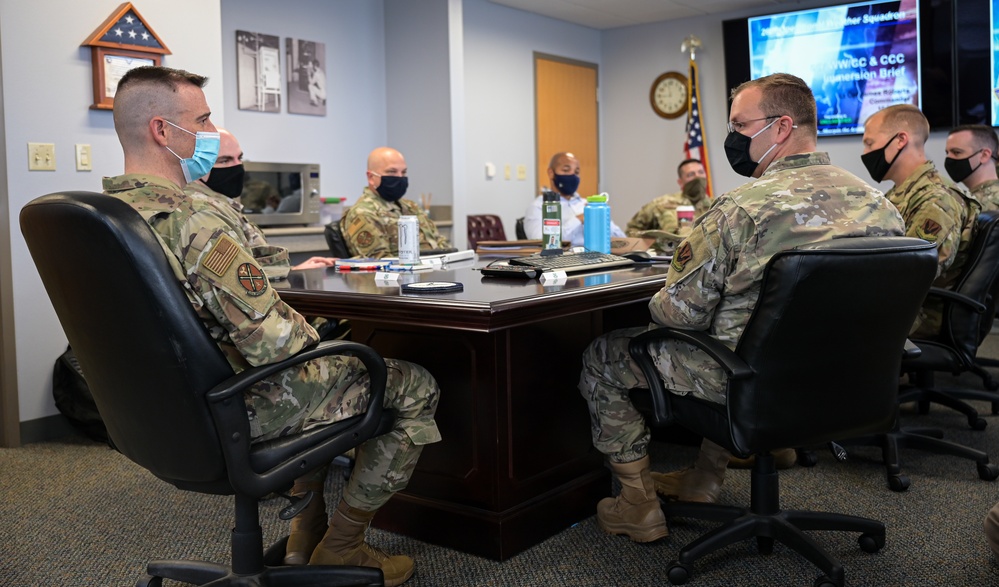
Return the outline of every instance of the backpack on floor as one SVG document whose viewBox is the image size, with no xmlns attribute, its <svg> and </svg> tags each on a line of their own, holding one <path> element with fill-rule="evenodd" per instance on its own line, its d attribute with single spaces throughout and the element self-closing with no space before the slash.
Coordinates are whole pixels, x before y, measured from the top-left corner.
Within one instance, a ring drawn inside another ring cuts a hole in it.
<svg viewBox="0 0 999 587">
<path fill-rule="evenodd" d="M 53 371 L 53 395 L 57 409 L 79 430 L 92 439 L 107 443 L 108 439 L 107 431 L 79 364 L 71 348 L 67 347 L 66 351 L 56 360 Z"/>
</svg>

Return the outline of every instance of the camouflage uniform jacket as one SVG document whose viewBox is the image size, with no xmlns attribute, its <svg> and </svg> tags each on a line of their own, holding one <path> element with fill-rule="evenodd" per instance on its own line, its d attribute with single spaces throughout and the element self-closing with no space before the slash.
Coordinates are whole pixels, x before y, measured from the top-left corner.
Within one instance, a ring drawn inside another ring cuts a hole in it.
<svg viewBox="0 0 999 587">
<path fill-rule="evenodd" d="M 318 335 L 302 316 L 282 301 L 249 251 L 238 216 L 230 206 L 214 198 L 183 191 L 170 181 L 159 177 L 130 174 L 104 179 L 104 192 L 131 204 L 152 227 L 163 243 L 175 272 L 201 319 L 235 371 L 283 360 L 296 354 L 303 348 L 318 341 Z"/>
<path fill-rule="evenodd" d="M 240 227 L 246 243 L 254 257 L 270 279 L 278 279 L 286 277 L 291 268 L 288 250 L 284 247 L 268 244 L 260 228 L 246 217 L 243 213 L 243 207 L 241 203 L 216 192 L 199 180 L 195 180 L 184 187 L 184 191 L 189 194 L 199 194 L 215 199 L 219 202 L 232 207 L 240 222 Z"/>
<path fill-rule="evenodd" d="M 639 237 L 644 230 L 660 230 L 672 233 L 678 233 L 679 228 L 676 210 L 677 206 L 693 206 L 695 210 L 695 218 L 705 213 L 712 206 L 712 201 L 706 197 L 702 197 L 695 203 L 681 192 L 659 196 L 646 204 L 632 217 L 627 225 L 626 234 L 630 237 Z"/>
<path fill-rule="evenodd" d="M 695 221 L 691 235 L 677 246 L 663 289 L 654 296 L 649 305 L 654 322 L 670 327 L 706 331 L 734 350 L 757 302 L 764 268 L 774 254 L 799 245 L 846 237 L 901 235 L 905 227 L 898 212 L 880 192 L 849 172 L 831 165 L 828 153 L 814 152 L 781 158 L 770 165 L 761 177 L 718 198 L 709 211 Z M 660 356 L 656 362 L 667 381 L 674 378 L 672 370 L 683 365 L 701 367 L 692 374 L 708 395 L 722 394 L 725 388 L 724 372 L 702 351 L 689 347 L 685 356 L 665 360 Z"/>
<path fill-rule="evenodd" d="M 440 234 L 432 220 L 411 200 L 401 199 L 396 202 L 387 202 L 367 186 L 357 203 L 348 208 L 341 222 L 345 243 L 352 256 L 379 258 L 398 255 L 398 223 L 400 216 L 407 215 L 417 216 L 420 230 L 420 250 L 451 248 L 450 242 Z"/>
<path fill-rule="evenodd" d="M 970 193 L 971 197 L 981 205 L 982 212 L 995 210 L 999 210 L 999 180 L 989 180 L 975 187 Z"/>
<path fill-rule="evenodd" d="M 939 261 L 935 286 L 946 287 L 955 280 L 964 264 L 966 252 L 972 236 L 972 230 L 980 208 L 978 203 L 966 197 L 947 180 L 940 175 L 932 162 L 928 161 L 916 169 L 905 181 L 889 190 L 886 195 L 897 208 L 905 221 L 906 235 L 920 238 L 937 244 Z"/>
</svg>

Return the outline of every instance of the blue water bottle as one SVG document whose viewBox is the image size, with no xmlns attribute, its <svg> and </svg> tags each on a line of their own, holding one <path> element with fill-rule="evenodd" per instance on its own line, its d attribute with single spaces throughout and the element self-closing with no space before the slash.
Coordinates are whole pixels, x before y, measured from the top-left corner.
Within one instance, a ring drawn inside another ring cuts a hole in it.
<svg viewBox="0 0 999 587">
<path fill-rule="evenodd" d="M 584 210 L 584 245 L 586 250 L 605 253 L 610 253 L 611 245 L 611 214 L 609 205 L 607 203 L 608 197 L 605 193 L 588 197 Z"/>
</svg>

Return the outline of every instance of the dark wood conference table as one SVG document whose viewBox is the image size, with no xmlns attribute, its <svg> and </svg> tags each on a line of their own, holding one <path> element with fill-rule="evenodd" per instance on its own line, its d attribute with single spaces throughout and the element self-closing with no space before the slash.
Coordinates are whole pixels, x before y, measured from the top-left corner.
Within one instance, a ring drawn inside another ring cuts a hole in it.
<svg viewBox="0 0 999 587">
<path fill-rule="evenodd" d="M 485 263 L 470 260 L 433 272 L 400 275 L 401 283 L 412 281 L 454 281 L 462 283 L 465 291 L 445 294 L 402 294 L 398 285 L 380 287 L 370 272 L 337 273 L 331 269 L 294 271 L 278 286 L 281 297 L 302 314 L 351 319 L 353 340 L 369 345 L 386 357 L 407 360 L 428 368 L 442 389 L 436 418 L 443 440 L 425 448 L 407 489 L 393 497 L 374 520 L 375 526 L 483 557 L 503 560 L 594 514 L 597 500 L 610 494 L 610 478 L 600 454 L 592 447 L 588 410 L 577 389 L 583 349 L 598 335 L 616 328 L 649 324 L 648 300 L 663 286 L 668 265 L 655 265 L 571 275 L 559 285 L 546 285 L 538 281 L 484 277 L 474 268 Z"/>
</svg>

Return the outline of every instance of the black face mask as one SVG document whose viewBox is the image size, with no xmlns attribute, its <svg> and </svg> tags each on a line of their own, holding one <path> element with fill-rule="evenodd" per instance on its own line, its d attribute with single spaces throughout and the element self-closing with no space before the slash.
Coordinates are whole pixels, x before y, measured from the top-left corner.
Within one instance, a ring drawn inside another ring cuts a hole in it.
<svg viewBox="0 0 999 587">
<path fill-rule="evenodd" d="M 772 121 L 750 137 L 732 130 L 727 136 L 724 144 L 726 155 L 733 170 L 737 173 L 746 177 L 751 177 L 759 165 L 759 161 L 753 161 L 750 154 L 751 141 L 776 123 L 779 117 L 773 117 Z M 776 143 L 760 158 L 763 159 L 776 147 Z"/>
<path fill-rule="evenodd" d="M 957 182 L 961 182 L 977 170 L 981 165 L 972 169 L 970 159 L 982 151 L 980 150 L 963 159 L 946 158 L 944 164 L 945 169 L 953 181 Z"/>
<path fill-rule="evenodd" d="M 886 159 L 885 153 L 887 146 L 898 136 L 897 132 L 885 145 L 878 149 L 873 150 L 861 156 L 862 162 L 875 182 L 881 182 L 888 172 L 891 166 L 905 147 L 903 146 L 890 163 Z"/>
<path fill-rule="evenodd" d="M 240 164 L 231 167 L 213 168 L 204 182 L 210 189 L 229 198 L 235 199 L 241 195 L 243 189 L 245 173 L 244 165 Z"/>
<path fill-rule="evenodd" d="M 377 190 L 379 195 L 388 202 L 396 202 L 404 196 L 408 188 L 408 177 L 388 176 L 381 176 L 381 182 Z"/>
</svg>

